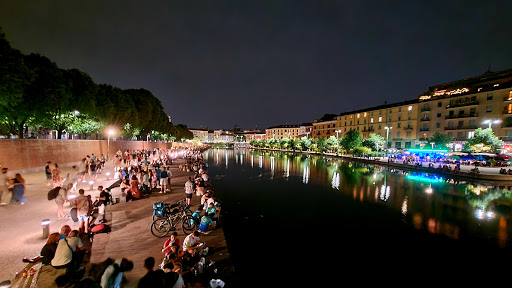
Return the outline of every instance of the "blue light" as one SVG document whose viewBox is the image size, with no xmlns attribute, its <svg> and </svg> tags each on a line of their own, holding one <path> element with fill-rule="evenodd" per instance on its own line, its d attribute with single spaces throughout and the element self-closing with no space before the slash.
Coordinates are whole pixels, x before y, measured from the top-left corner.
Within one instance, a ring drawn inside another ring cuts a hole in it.
<svg viewBox="0 0 512 288">
<path fill-rule="evenodd" d="M 428 182 L 445 182 L 445 179 L 441 177 L 435 175 L 427 174 L 409 174 L 405 177 L 410 180 L 414 180 Z"/>
</svg>

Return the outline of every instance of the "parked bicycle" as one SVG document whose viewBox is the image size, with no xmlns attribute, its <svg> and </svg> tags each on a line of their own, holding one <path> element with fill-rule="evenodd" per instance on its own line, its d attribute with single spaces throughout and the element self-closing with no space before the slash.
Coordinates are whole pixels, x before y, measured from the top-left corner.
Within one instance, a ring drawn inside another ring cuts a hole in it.
<svg viewBox="0 0 512 288">
<path fill-rule="evenodd" d="M 153 221 L 151 225 L 151 233 L 155 236 L 161 238 L 166 237 L 170 231 L 176 230 L 180 224 L 185 234 L 189 234 L 198 228 L 198 221 L 194 221 L 190 207 L 186 203 L 184 199 L 172 204 L 158 202 L 153 205 L 154 206 Z"/>
</svg>

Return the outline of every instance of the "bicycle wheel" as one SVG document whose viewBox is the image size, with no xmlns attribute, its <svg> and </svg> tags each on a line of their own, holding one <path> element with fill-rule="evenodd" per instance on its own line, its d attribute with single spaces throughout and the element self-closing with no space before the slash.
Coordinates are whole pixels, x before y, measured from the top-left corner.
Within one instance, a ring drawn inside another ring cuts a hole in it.
<svg viewBox="0 0 512 288">
<path fill-rule="evenodd" d="M 183 232 L 187 235 L 191 233 L 196 230 L 197 230 L 197 223 L 191 215 L 187 215 L 183 217 L 182 222 L 182 228 Z"/>
<path fill-rule="evenodd" d="M 161 238 L 166 237 L 169 232 L 171 229 L 171 224 L 167 218 L 158 218 L 152 222 L 151 229 L 151 233 L 155 236 Z"/>
</svg>

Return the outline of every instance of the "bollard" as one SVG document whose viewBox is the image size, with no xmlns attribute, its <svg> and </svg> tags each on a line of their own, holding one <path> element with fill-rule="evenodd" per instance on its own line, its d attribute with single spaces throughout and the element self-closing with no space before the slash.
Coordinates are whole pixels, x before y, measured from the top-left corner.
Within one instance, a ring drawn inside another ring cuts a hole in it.
<svg viewBox="0 0 512 288">
<path fill-rule="evenodd" d="M 50 222 L 52 222 L 48 219 L 44 219 L 41 224 L 42 224 L 43 235 L 41 236 L 45 239 L 48 238 L 50 229 Z"/>
</svg>

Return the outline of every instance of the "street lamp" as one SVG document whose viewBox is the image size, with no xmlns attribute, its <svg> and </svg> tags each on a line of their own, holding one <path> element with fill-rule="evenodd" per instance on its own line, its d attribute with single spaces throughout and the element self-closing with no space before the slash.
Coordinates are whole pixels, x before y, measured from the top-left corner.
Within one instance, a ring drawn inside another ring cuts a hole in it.
<svg viewBox="0 0 512 288">
<path fill-rule="evenodd" d="M 111 129 L 109 129 L 108 132 L 107 148 L 107 160 L 109 159 L 110 143 L 110 138 L 114 133 L 115 132 Z"/>
<path fill-rule="evenodd" d="M 386 150 L 390 149 L 389 148 L 389 130 L 393 129 L 392 128 L 392 127 L 385 126 L 387 127 L 383 127 L 386 129 Z"/>
<path fill-rule="evenodd" d="M 434 147 L 435 142 L 430 142 L 431 143 L 428 143 L 432 145 L 432 149 L 433 151 Z"/>
<path fill-rule="evenodd" d="M 491 129 L 492 124 L 497 124 L 501 122 L 501 120 L 499 119 L 494 120 L 488 119 L 485 120 L 481 123 L 486 124 L 488 124 L 488 128 Z"/>
<path fill-rule="evenodd" d="M 343 132 L 340 130 L 335 130 L 337 137 L 337 143 L 336 148 L 337 146 L 337 155 L 339 155 L 339 133 Z"/>
</svg>

